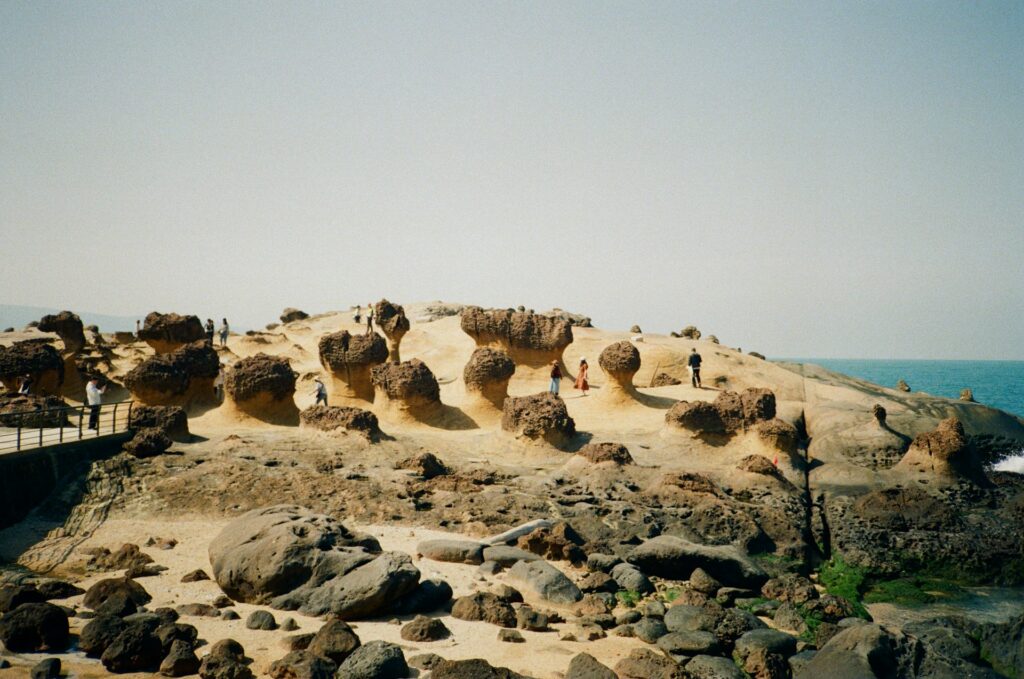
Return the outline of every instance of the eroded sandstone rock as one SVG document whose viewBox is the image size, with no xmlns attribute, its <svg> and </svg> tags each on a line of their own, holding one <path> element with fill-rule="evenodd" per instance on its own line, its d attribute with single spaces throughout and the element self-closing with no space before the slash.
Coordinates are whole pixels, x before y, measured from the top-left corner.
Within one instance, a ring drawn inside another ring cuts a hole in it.
<svg viewBox="0 0 1024 679">
<path fill-rule="evenodd" d="M 160 353 L 146 360 L 126 374 L 124 380 L 125 386 L 131 391 L 133 399 L 145 405 L 154 406 L 179 406 L 186 409 L 215 403 L 214 382 L 220 370 L 220 363 L 216 351 L 204 341 L 198 341 L 180 347 L 168 353 Z"/>
<path fill-rule="evenodd" d="M 205 331 L 200 319 L 194 315 L 181 316 L 175 313 L 163 314 L 155 311 L 146 316 L 143 324 L 138 333 L 138 339 L 145 341 L 159 354 L 172 352 L 187 344 L 205 339 Z"/>
<path fill-rule="evenodd" d="M 374 390 L 371 375 L 371 367 L 384 363 L 388 357 L 388 348 L 384 339 L 376 333 L 361 335 L 352 335 L 347 330 L 321 337 L 319 341 L 319 354 L 321 363 L 332 375 L 332 394 L 345 398 L 354 398 L 373 402 Z"/>
<path fill-rule="evenodd" d="M 507 395 L 508 384 L 516 369 L 515 363 L 505 351 L 489 347 L 478 347 L 474 352 L 464 368 L 463 377 L 467 391 L 473 394 L 478 394 L 496 407 L 501 408 Z"/>
<path fill-rule="evenodd" d="M 410 330 L 410 323 L 402 306 L 393 304 L 386 299 L 382 299 L 374 305 L 374 321 L 388 339 L 389 349 L 388 360 L 394 363 L 400 363 L 400 344 L 403 337 Z"/>
<path fill-rule="evenodd" d="M 545 366 L 556 360 L 560 362 L 563 351 L 573 340 L 571 323 L 563 319 L 519 311 L 497 310 L 484 310 L 479 307 L 468 307 L 462 311 L 461 328 L 475 340 L 478 346 L 489 346 L 505 350 L 517 365 L 536 367 Z"/>
<path fill-rule="evenodd" d="M 225 379 L 226 399 L 240 411 L 251 417 L 275 424 L 297 424 L 299 419 L 294 400 L 296 377 L 286 358 L 259 353 L 254 356 L 244 358 L 235 363 L 228 372 Z"/>
<path fill-rule="evenodd" d="M 518 437 L 539 441 L 543 440 L 557 447 L 566 445 L 576 435 L 575 422 L 568 414 L 564 401 L 547 392 L 523 397 L 509 397 L 504 401 L 502 420 L 502 429 Z"/>
<path fill-rule="evenodd" d="M 60 354 L 54 347 L 44 342 L 30 341 L 20 341 L 8 347 L 0 346 L 0 382 L 7 391 L 16 393 L 20 386 L 20 380 L 27 375 L 31 378 L 32 384 L 31 389 L 33 394 L 44 396 L 55 396 L 61 394 L 61 388 L 65 380 L 65 363 Z"/>
</svg>

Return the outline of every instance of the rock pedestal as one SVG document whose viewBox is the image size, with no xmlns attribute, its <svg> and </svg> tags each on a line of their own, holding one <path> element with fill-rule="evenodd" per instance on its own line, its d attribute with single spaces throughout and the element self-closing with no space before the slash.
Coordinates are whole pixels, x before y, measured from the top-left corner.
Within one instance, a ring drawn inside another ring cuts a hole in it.
<svg viewBox="0 0 1024 679">
<path fill-rule="evenodd" d="M 260 354 L 242 359 L 232 366 L 225 379 L 226 405 L 246 415 L 272 424 L 297 425 L 299 421 L 299 413 L 294 401 L 296 377 L 286 358 Z"/>
<path fill-rule="evenodd" d="M 393 304 L 386 299 L 382 300 L 374 305 L 374 321 L 388 339 L 388 360 L 393 363 L 400 363 L 400 342 L 411 326 L 402 306 Z"/>
<path fill-rule="evenodd" d="M 627 341 L 621 341 L 604 348 L 599 357 L 599 365 L 608 377 L 608 381 L 600 392 L 601 397 L 614 400 L 629 399 L 635 399 L 639 394 L 633 384 L 633 377 L 639 370 L 641 366 L 640 353 L 634 345 Z"/>
<path fill-rule="evenodd" d="M 479 307 L 467 307 L 462 313 L 461 324 L 462 330 L 472 337 L 478 345 L 501 349 L 508 353 L 517 366 L 536 368 L 548 366 L 553 360 L 561 363 L 563 350 L 573 341 L 572 325 L 567 320 L 521 311 L 497 310 L 484 310 Z"/>
<path fill-rule="evenodd" d="M 505 399 L 508 395 L 508 384 L 516 369 L 516 365 L 505 351 L 486 347 L 479 347 L 474 351 L 463 372 L 464 383 L 467 391 L 470 395 L 495 407 L 501 409 Z"/>
<path fill-rule="evenodd" d="M 353 335 L 346 330 L 321 337 L 319 341 L 319 354 L 321 363 L 331 376 L 331 394 L 338 398 L 357 399 L 370 402 L 374 401 L 374 390 L 371 372 L 373 367 L 384 363 L 388 357 L 388 348 L 383 338 L 374 332 L 368 335 Z"/>
<path fill-rule="evenodd" d="M 157 354 L 170 353 L 187 344 L 205 339 L 205 333 L 202 323 L 199 318 L 193 315 L 182 316 L 175 313 L 163 314 L 155 311 L 146 316 L 143 325 L 138 334 L 138 338 L 144 341 L 152 347 Z"/>
</svg>

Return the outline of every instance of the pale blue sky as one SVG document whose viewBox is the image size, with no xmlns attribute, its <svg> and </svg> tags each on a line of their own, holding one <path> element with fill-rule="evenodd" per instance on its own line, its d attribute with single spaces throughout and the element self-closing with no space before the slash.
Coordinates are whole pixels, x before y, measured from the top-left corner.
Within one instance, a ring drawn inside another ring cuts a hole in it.
<svg viewBox="0 0 1024 679">
<path fill-rule="evenodd" d="M 63 307 L 118 315 L 175 310 L 262 326 L 288 305 L 319 312 L 386 296 L 398 301 L 442 299 L 492 305 L 560 306 L 592 315 L 599 326 L 667 331 L 693 323 L 727 343 L 777 356 L 1024 358 L 1024 3 L 875 3 L 605 3 L 3 2 L 0 8 L 0 303 Z"/>
</svg>

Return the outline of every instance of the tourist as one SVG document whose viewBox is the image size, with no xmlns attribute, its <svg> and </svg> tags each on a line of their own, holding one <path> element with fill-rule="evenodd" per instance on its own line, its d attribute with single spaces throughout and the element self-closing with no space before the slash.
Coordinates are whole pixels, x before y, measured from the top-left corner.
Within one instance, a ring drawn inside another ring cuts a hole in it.
<svg viewBox="0 0 1024 679">
<path fill-rule="evenodd" d="M 354 312 L 354 320 L 356 324 L 361 324 L 361 318 L 362 312 L 361 305 L 357 305 Z"/>
<path fill-rule="evenodd" d="M 214 387 L 215 397 L 218 402 L 222 401 L 224 397 L 224 389 L 225 375 L 223 366 L 221 365 L 218 369 L 218 373 L 214 382 Z"/>
<path fill-rule="evenodd" d="M 371 334 L 372 330 L 374 311 L 372 304 L 370 304 L 367 309 L 366 316 L 366 334 Z"/>
<path fill-rule="evenodd" d="M 550 384 L 549 389 L 550 393 L 556 396 L 559 394 L 560 382 L 562 378 L 562 374 L 557 360 L 552 361 L 552 368 L 550 374 Z"/>
<path fill-rule="evenodd" d="M 326 407 L 328 404 L 327 391 L 324 384 L 320 378 L 315 378 L 315 391 L 316 401 L 315 405 L 319 405 L 322 403 Z"/>
<path fill-rule="evenodd" d="M 28 395 L 31 393 L 32 379 L 31 375 L 27 374 L 21 378 L 18 393 L 22 395 Z"/>
<path fill-rule="evenodd" d="M 229 325 L 227 320 L 224 317 L 222 320 L 222 325 L 219 331 L 220 341 L 221 346 L 224 347 L 226 346 L 229 333 Z"/>
<path fill-rule="evenodd" d="M 106 386 L 100 387 L 98 378 L 92 376 L 86 386 L 86 390 L 87 404 L 90 410 L 89 418 L 88 429 L 93 430 L 98 430 L 101 406 L 103 393 L 105 392 Z"/>
<path fill-rule="evenodd" d="M 575 383 L 575 388 L 582 391 L 584 396 L 586 396 L 589 389 L 589 384 L 588 377 L 589 367 L 585 357 L 581 357 L 577 377 Z"/>
<path fill-rule="evenodd" d="M 136 337 L 138 337 L 140 333 L 140 320 L 136 319 L 136 328 L 135 333 Z"/>
<path fill-rule="evenodd" d="M 208 318 L 205 327 L 205 331 L 207 344 L 211 347 L 214 345 L 215 325 L 213 320 Z"/>
<path fill-rule="evenodd" d="M 689 355 L 687 363 L 691 376 L 691 383 L 694 388 L 702 388 L 701 382 L 700 371 L 702 359 L 695 346 Z"/>
</svg>

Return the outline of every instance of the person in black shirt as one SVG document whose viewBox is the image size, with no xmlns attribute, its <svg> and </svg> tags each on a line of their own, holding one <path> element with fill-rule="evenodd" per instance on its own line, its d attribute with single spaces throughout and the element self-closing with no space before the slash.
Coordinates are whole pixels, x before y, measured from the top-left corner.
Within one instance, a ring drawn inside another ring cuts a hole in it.
<svg viewBox="0 0 1024 679">
<path fill-rule="evenodd" d="M 695 346 L 689 356 L 687 364 L 691 374 L 691 383 L 694 388 L 702 388 L 700 374 L 700 370 L 702 359 Z"/>
</svg>

